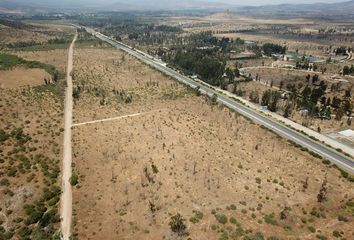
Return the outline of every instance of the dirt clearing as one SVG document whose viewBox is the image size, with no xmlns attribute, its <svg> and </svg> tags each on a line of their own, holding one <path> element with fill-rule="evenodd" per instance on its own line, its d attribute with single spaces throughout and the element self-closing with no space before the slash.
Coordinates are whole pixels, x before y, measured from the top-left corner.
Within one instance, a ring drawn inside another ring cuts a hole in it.
<svg viewBox="0 0 354 240">
<path fill-rule="evenodd" d="M 30 69 L 20 68 L 16 68 L 12 70 L 2 71 L 0 71 L 0 88 L 12 89 L 15 88 L 27 86 L 38 86 L 44 84 L 44 79 L 51 79 L 51 77 L 45 70 L 41 69 Z"/>
</svg>

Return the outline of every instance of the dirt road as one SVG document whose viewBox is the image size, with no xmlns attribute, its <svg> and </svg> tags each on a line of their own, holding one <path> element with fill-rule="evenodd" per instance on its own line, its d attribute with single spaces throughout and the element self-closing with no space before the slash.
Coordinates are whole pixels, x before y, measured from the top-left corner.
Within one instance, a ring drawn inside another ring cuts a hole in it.
<svg viewBox="0 0 354 240">
<path fill-rule="evenodd" d="M 65 101 L 64 118 L 65 116 L 64 125 L 64 137 L 62 175 L 62 184 L 61 207 L 60 213 L 61 219 L 61 231 L 63 240 L 69 240 L 71 232 L 72 212 L 72 190 L 70 182 L 72 171 L 71 167 L 72 163 L 72 145 L 71 138 L 72 116 L 73 105 L 72 96 L 73 89 L 72 82 L 72 78 L 71 74 L 73 66 L 73 49 L 77 36 L 76 34 L 70 46 L 68 55 L 67 78 L 67 85 Z"/>
</svg>

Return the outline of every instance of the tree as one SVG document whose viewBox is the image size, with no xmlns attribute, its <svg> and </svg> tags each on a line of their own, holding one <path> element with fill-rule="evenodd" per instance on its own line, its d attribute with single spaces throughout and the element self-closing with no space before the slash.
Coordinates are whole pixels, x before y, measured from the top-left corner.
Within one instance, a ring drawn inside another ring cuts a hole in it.
<svg viewBox="0 0 354 240">
<path fill-rule="evenodd" d="M 326 177 L 322 183 L 320 190 L 317 196 L 317 198 L 318 202 L 322 203 L 323 202 L 326 200 L 327 190 L 327 180 Z"/>
<path fill-rule="evenodd" d="M 338 97 L 334 96 L 332 100 L 332 106 L 333 108 L 338 109 L 340 107 L 341 101 Z"/>
<path fill-rule="evenodd" d="M 287 104 L 284 111 L 284 115 L 282 115 L 286 118 L 288 118 L 290 115 L 292 111 L 291 106 L 290 104 Z"/>
<path fill-rule="evenodd" d="M 316 73 L 314 76 L 313 74 L 312 80 L 312 84 L 316 83 L 319 79 L 319 77 Z"/>
<path fill-rule="evenodd" d="M 262 106 L 268 106 L 269 103 L 271 98 L 270 90 L 268 90 L 264 92 L 262 96 L 261 103 Z"/>
<path fill-rule="evenodd" d="M 234 79 L 235 79 L 235 75 L 233 71 L 229 68 L 228 67 L 225 71 L 226 74 L 229 80 L 229 83 L 233 83 Z"/>
<path fill-rule="evenodd" d="M 264 92 L 261 101 L 261 105 L 264 106 L 268 106 L 268 109 L 271 111 L 275 112 L 277 109 L 277 105 L 278 101 L 280 98 L 280 94 L 278 91 L 268 90 Z"/>
<path fill-rule="evenodd" d="M 348 98 L 343 101 L 345 102 L 342 102 L 342 105 L 344 113 L 348 115 L 346 116 L 351 116 L 352 111 L 353 107 L 351 102 L 349 97 L 349 99 L 348 100 Z"/>
<path fill-rule="evenodd" d="M 277 44 L 267 43 L 263 45 L 262 49 L 265 55 L 270 56 L 273 54 L 277 53 L 278 54 L 283 54 L 285 53 L 287 48 L 285 46 L 283 47 Z"/>
<path fill-rule="evenodd" d="M 306 77 L 307 82 L 309 83 L 311 77 L 309 73 Z"/>
<path fill-rule="evenodd" d="M 273 91 L 272 100 L 269 106 L 268 107 L 270 111 L 275 112 L 277 111 L 277 105 L 278 101 L 280 98 L 280 93 L 276 91 L 274 93 Z"/>
<path fill-rule="evenodd" d="M 218 98 L 217 94 L 214 93 L 212 97 L 211 98 L 211 102 L 214 106 L 215 105 L 217 104 L 217 100 Z"/>
<path fill-rule="evenodd" d="M 346 54 L 346 47 L 342 47 L 344 46 L 337 48 L 336 51 L 336 55 L 342 55 Z"/>
<path fill-rule="evenodd" d="M 340 121 L 342 118 L 344 114 L 343 108 L 341 107 L 339 107 L 336 112 L 335 120 L 336 119 L 338 121 Z"/>
<path fill-rule="evenodd" d="M 53 81 L 56 82 L 59 80 L 59 72 L 56 70 L 54 73 L 53 77 Z"/>
<path fill-rule="evenodd" d="M 237 90 L 237 83 L 236 80 L 233 84 L 232 93 L 235 94 L 236 94 Z"/>
<path fill-rule="evenodd" d="M 177 214 L 171 217 L 169 224 L 172 231 L 172 232 L 176 233 L 180 236 L 184 235 L 186 232 L 186 225 L 184 223 L 185 220 L 182 217 L 178 212 Z"/>
<path fill-rule="evenodd" d="M 224 79 L 221 79 L 220 82 L 220 88 L 224 90 L 226 90 L 228 85 L 228 80 Z"/>
<path fill-rule="evenodd" d="M 325 67 L 321 67 L 321 71 L 323 75 L 327 70 L 327 68 Z"/>
<path fill-rule="evenodd" d="M 252 91 L 250 94 L 250 101 L 257 104 L 259 103 L 259 95 L 258 91 L 254 90 L 256 91 Z"/>
<path fill-rule="evenodd" d="M 318 66 L 314 64 L 313 67 L 313 71 L 316 71 L 318 68 Z"/>
<path fill-rule="evenodd" d="M 238 68 L 235 68 L 234 71 L 234 76 L 238 78 L 240 77 L 240 73 Z"/>
<path fill-rule="evenodd" d="M 343 69 L 343 75 L 348 75 L 350 72 L 350 68 L 348 66 L 344 66 Z"/>
</svg>

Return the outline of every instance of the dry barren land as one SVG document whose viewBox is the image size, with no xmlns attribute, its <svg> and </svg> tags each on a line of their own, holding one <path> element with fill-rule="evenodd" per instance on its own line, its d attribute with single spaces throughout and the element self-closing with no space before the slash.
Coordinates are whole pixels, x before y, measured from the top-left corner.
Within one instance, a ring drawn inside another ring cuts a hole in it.
<svg viewBox="0 0 354 240">
<path fill-rule="evenodd" d="M 0 187 L 0 239 L 51 239 L 58 228 L 59 219 L 57 206 L 61 192 L 58 180 L 60 172 L 61 150 L 62 108 L 62 87 L 51 85 L 44 86 L 41 78 L 42 85 L 29 87 L 18 87 L 10 89 L 0 89 Z"/>
<path fill-rule="evenodd" d="M 59 178 L 62 155 L 63 110 L 64 82 L 63 77 L 65 69 L 62 64 L 67 58 L 66 50 L 54 51 L 29 52 L 11 51 L 11 55 L 2 55 L 6 52 L 1 52 L 2 62 L 0 73 L 0 200 L 0 239 L 59 239 L 59 220 L 58 207 L 61 191 Z M 1 32 L 0 45 L 2 38 L 11 38 L 15 41 L 36 40 L 31 34 L 27 40 L 27 34 L 20 38 L 21 34 L 17 28 L 11 28 L 11 31 Z M 22 59 L 16 58 L 23 56 L 28 61 L 38 60 L 35 67 Z M 54 82 L 55 70 L 60 73 Z M 11 36 L 15 32 L 20 35 Z M 35 35 L 42 35 L 30 32 Z"/>
<path fill-rule="evenodd" d="M 273 239 L 332 239 L 338 236 L 348 239 L 353 238 L 354 191 L 353 184 L 341 176 L 339 171 L 257 125 L 223 107 L 213 104 L 211 100 L 197 94 L 119 51 L 111 49 L 84 49 L 76 49 L 74 65 L 74 123 L 79 123 L 140 113 L 129 117 L 77 126 L 73 128 L 74 191 L 74 238 L 81 239 Z M 179 236 L 171 231 L 169 224 L 171 216 L 181 214 L 187 227 L 185 235 Z"/>
</svg>

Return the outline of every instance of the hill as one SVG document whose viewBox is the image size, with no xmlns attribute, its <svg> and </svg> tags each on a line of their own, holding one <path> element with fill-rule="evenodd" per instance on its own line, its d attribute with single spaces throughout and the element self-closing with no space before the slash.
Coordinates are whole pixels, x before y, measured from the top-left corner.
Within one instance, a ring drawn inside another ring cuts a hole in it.
<svg viewBox="0 0 354 240">
<path fill-rule="evenodd" d="M 280 18 L 298 18 L 296 17 L 308 18 L 339 19 L 354 19 L 354 0 L 350 1 L 337 3 L 328 3 L 300 4 L 291 4 L 271 5 L 267 5 L 256 7 L 243 7 L 238 9 L 237 12 L 245 15 L 257 17 L 268 17 L 270 16 Z"/>
<path fill-rule="evenodd" d="M 0 2 L 0 9 L 16 10 L 20 9 L 23 10 L 25 9 L 38 12 L 39 11 L 68 10 L 94 11 L 104 11 L 108 10 L 113 11 L 148 11 L 171 10 L 205 9 L 224 10 L 231 6 L 227 4 L 215 3 L 209 1 L 189 0 L 171 1 L 173 0 L 151 0 L 149 1 L 133 0 L 128 1 L 124 0 L 101 0 L 103 1 L 83 0 L 72 1 L 68 0 L 57 1 L 35 0 L 31 1 L 21 0 L 6 0 Z"/>
</svg>

